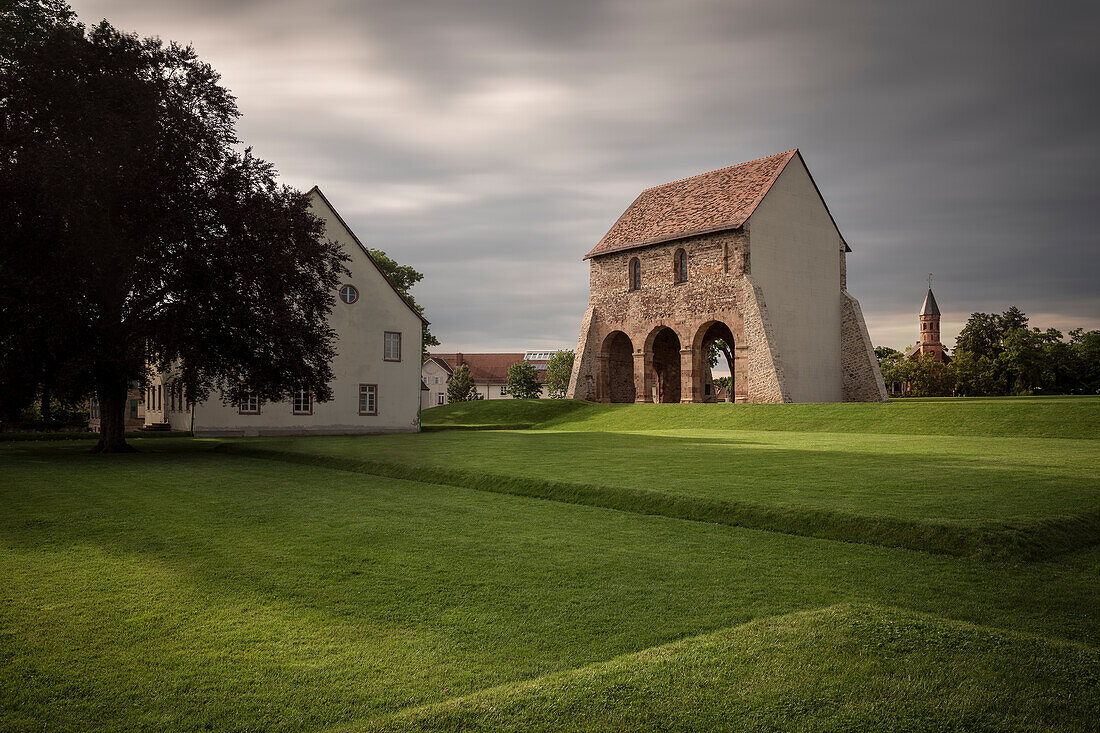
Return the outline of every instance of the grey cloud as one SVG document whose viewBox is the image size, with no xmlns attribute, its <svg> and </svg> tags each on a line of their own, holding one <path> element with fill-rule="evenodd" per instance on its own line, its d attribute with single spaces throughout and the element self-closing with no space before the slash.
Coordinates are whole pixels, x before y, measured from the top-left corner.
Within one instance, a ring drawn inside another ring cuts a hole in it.
<svg viewBox="0 0 1100 733">
<path fill-rule="evenodd" d="M 643 187 L 799 146 L 854 251 L 849 258 L 850 288 L 861 299 L 875 341 L 897 345 L 913 340 L 925 275 L 932 270 L 945 320 L 960 324 L 972 310 L 1001 310 L 1015 303 L 1048 325 L 1100 327 L 1100 247 L 1091 215 L 1100 201 L 1100 145 L 1094 133 L 1100 107 L 1094 88 L 1099 69 L 1100 8 L 1083 3 L 712 2 L 708 0 L 625 0 L 582 2 L 328 1 L 310 4 L 275 1 L 75 0 L 74 7 L 86 21 L 105 15 L 122 28 L 193 42 L 241 99 L 241 135 L 297 186 L 320 185 L 364 239 L 426 272 L 415 292 L 446 347 L 470 351 L 573 344 L 587 295 L 587 268 L 581 258 Z"/>
</svg>

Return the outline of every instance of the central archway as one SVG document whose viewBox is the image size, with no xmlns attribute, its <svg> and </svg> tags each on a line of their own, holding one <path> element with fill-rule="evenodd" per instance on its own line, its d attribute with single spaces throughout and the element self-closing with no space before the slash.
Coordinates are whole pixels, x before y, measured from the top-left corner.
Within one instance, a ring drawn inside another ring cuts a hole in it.
<svg viewBox="0 0 1100 733">
<path fill-rule="evenodd" d="M 681 399 L 681 347 L 679 337 L 671 328 L 664 327 L 657 332 L 652 340 L 651 352 L 653 368 L 656 374 L 656 381 L 657 393 L 655 401 L 663 403 L 679 403 Z"/>
<path fill-rule="evenodd" d="M 703 361 L 709 359 L 711 347 L 715 346 L 718 353 L 719 364 L 725 363 L 730 373 L 730 387 L 726 399 L 730 402 L 734 402 L 741 376 L 735 370 L 736 360 L 734 354 L 735 341 L 733 333 L 728 325 L 720 321 L 711 321 L 702 325 L 698 330 L 693 348 Z M 695 378 L 701 381 L 697 386 L 698 393 L 713 401 L 712 395 L 717 391 L 711 386 L 702 382 L 707 378 L 701 373 Z M 711 373 L 707 368 L 706 373 Z"/>
<path fill-rule="evenodd" d="M 621 331 L 615 331 L 608 335 L 604 342 L 600 355 L 602 364 L 601 400 L 616 403 L 634 403 L 636 396 L 634 369 L 633 346 L 629 337 Z"/>
</svg>

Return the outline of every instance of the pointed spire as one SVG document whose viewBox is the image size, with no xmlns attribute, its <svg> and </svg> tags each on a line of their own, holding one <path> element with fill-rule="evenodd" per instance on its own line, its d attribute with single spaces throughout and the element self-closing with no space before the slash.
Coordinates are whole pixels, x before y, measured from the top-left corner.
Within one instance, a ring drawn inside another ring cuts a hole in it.
<svg viewBox="0 0 1100 733">
<path fill-rule="evenodd" d="M 919 315 L 921 316 L 934 315 L 939 316 L 940 312 L 930 285 L 929 286 L 927 293 Z"/>
</svg>

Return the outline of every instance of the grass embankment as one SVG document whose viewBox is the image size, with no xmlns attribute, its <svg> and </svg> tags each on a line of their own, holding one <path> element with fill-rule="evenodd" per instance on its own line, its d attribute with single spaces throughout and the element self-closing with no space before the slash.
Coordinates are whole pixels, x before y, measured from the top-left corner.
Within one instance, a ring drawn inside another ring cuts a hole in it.
<svg viewBox="0 0 1100 733">
<path fill-rule="evenodd" d="M 1100 397 L 1028 397 L 1024 398 L 946 398 L 894 400 L 888 403 L 835 403 L 767 405 L 704 404 L 638 405 L 596 404 L 570 400 L 501 400 L 469 402 L 432 408 L 423 412 L 424 428 L 493 427 L 508 429 L 518 425 L 527 428 L 603 432 L 670 430 L 747 430 L 850 433 L 1100 439 Z"/>
<path fill-rule="evenodd" d="M 107 457 L 88 456 L 77 443 L 0 445 L 0 687 L 0 729 L 257 729 L 353 724 L 415 727 L 418 720 L 447 725 L 453 711 L 486 713 L 476 694 L 498 695 L 505 724 L 561 727 L 563 709 L 576 726 L 645 727 L 660 718 L 698 728 L 727 713 L 761 728 L 790 728 L 803 719 L 829 724 L 873 719 L 877 729 L 916 727 L 925 712 L 935 720 L 1085 728 L 1096 718 L 1095 647 L 1100 641 L 1100 550 L 1092 549 L 1050 561 L 1012 565 L 862 546 L 250 459 L 203 450 L 204 441 L 140 441 L 141 453 Z M 837 605 L 858 604 L 853 612 L 782 620 L 736 629 L 749 621 Z M 915 612 L 998 629 L 1003 633 L 910 619 Z M 588 692 L 546 677 L 575 671 Z M 407 721 L 388 716 L 425 705 Z M 527 704 L 532 689 L 547 695 Z"/>
<path fill-rule="evenodd" d="M 770 618 L 572 671 L 479 692 L 467 697 L 410 710 L 370 726 L 376 729 L 428 731 L 435 730 L 558 731 L 566 720 L 599 730 L 772 730 L 795 731 L 848 730 L 1076 730 L 1079 721 L 1100 716 L 1095 686 L 1100 684 L 1100 651 L 1076 645 L 1052 645 L 1030 637 L 872 607 L 835 606 L 830 608 Z"/>
<path fill-rule="evenodd" d="M 867 416 L 894 405 L 678 405 L 600 406 L 568 401 L 493 401 L 434 408 L 456 424 L 515 424 L 519 417 L 541 428 L 533 431 L 444 432 L 427 435 L 240 440 L 227 444 L 226 450 L 300 463 L 583 504 L 832 539 L 959 555 L 1035 559 L 1086 546 L 1100 540 L 1100 440 L 1038 437 L 1059 432 L 1093 435 L 1100 399 L 1041 399 L 909 403 L 892 425 L 899 429 L 924 408 L 931 428 L 944 429 L 945 408 L 965 416 L 954 420 L 955 435 L 833 432 L 833 407 L 850 412 L 856 425 L 873 421 Z M 747 408 L 759 408 L 750 424 L 775 409 L 777 425 L 799 425 L 806 430 L 685 428 L 710 414 L 712 424 L 727 425 Z M 966 411 L 999 412 L 995 426 L 1031 418 L 1022 437 L 996 437 Z M 650 430 L 627 430 L 639 424 L 651 424 Z"/>
</svg>

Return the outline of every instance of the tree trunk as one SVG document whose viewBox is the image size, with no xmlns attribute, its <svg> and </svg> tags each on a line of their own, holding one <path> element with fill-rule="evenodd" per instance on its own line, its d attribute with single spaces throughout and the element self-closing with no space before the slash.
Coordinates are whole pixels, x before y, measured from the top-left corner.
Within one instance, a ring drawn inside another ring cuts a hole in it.
<svg viewBox="0 0 1100 733">
<path fill-rule="evenodd" d="M 41 389 L 41 395 L 40 412 L 42 419 L 43 429 L 47 431 L 51 429 L 51 423 L 53 422 L 52 405 L 52 400 L 48 383 L 44 383 Z"/>
<path fill-rule="evenodd" d="M 720 349 L 726 359 L 730 374 L 729 387 L 727 391 L 727 401 L 731 403 L 735 402 L 734 388 L 735 380 L 735 374 L 734 370 L 735 362 L 732 352 L 728 344 L 724 344 L 724 348 Z"/>
<path fill-rule="evenodd" d="M 97 394 L 100 406 L 100 438 L 92 453 L 115 453 L 136 451 L 125 441 L 125 414 L 128 392 L 128 381 L 124 378 L 105 381 L 98 385 Z"/>
</svg>

